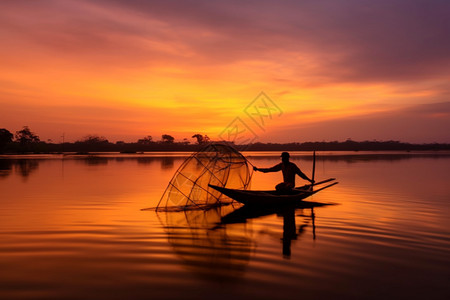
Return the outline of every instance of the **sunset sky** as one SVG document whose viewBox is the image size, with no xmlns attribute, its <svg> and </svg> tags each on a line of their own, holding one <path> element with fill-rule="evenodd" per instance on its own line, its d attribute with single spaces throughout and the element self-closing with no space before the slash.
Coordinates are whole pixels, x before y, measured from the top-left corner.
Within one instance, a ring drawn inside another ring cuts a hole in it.
<svg viewBox="0 0 450 300">
<path fill-rule="evenodd" d="M 75 141 L 89 134 L 98 134 L 112 141 L 134 141 L 150 134 L 158 141 L 163 133 L 172 135 L 179 141 L 196 133 L 208 134 L 214 140 L 238 117 L 260 142 L 292 142 L 346 140 L 398 140 L 406 142 L 450 142 L 450 0 L 431 0 L 267 1 L 222 1 L 66 0 L 1 0 L 0 6 L 0 127 L 14 132 L 27 125 L 44 140 L 62 141 L 63 132 L 67 141 Z M 271 115 L 261 115 L 264 125 L 260 126 L 246 114 L 246 108 L 263 91 L 277 108 Z"/>
</svg>

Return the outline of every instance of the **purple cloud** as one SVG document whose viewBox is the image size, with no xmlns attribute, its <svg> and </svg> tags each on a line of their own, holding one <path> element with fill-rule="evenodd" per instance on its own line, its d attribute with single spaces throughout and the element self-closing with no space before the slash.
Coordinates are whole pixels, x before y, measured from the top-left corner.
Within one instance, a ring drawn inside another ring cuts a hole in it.
<svg viewBox="0 0 450 300">
<path fill-rule="evenodd" d="M 270 141 L 286 141 L 286 136 L 290 137 L 292 141 L 305 141 L 338 140 L 342 141 L 348 138 L 359 141 L 368 140 L 398 140 L 403 142 L 422 143 L 431 143 L 435 142 L 446 143 L 450 143 L 450 102 L 439 102 L 441 103 L 424 104 L 411 106 L 404 109 L 381 113 L 376 113 L 343 118 L 339 118 L 332 120 L 309 124 L 294 125 L 277 130 L 270 133 L 265 138 Z"/>
<path fill-rule="evenodd" d="M 212 32 L 211 36 L 194 38 L 190 41 L 184 41 L 201 56 L 217 61 L 228 62 L 256 58 L 277 60 L 271 55 L 296 54 L 301 58 L 303 54 L 314 56 L 317 61 L 316 75 L 331 81 L 404 81 L 438 77 L 450 75 L 450 2 L 433 0 L 429 1 L 363 1 L 359 0 L 339 1 L 170 1 L 113 1 L 116 7 L 167 22 L 176 28 L 192 27 Z"/>
</svg>

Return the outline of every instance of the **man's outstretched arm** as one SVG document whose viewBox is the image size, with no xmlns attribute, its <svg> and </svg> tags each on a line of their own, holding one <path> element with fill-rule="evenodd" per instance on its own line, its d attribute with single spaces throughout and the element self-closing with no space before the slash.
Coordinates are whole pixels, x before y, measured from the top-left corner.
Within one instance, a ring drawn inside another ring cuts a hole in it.
<svg viewBox="0 0 450 300">
<path fill-rule="evenodd" d="M 253 170 L 258 171 L 265 173 L 272 172 L 277 172 L 281 170 L 282 168 L 281 169 L 281 164 L 282 163 L 278 164 L 270 168 L 258 168 L 254 166 Z"/>
</svg>

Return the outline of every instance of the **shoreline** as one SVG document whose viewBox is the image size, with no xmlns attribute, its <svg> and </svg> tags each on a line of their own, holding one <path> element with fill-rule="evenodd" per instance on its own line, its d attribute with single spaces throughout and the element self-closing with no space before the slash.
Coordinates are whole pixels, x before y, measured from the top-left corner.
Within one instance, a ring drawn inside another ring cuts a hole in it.
<svg viewBox="0 0 450 300">
<path fill-rule="evenodd" d="M 16 153 L 0 154 L 0 159 L 78 159 L 101 158 L 179 158 L 188 157 L 196 151 L 151 151 L 132 153 L 123 153 L 115 151 L 93 151 L 80 153 L 73 152 L 43 153 Z M 355 151 L 337 150 L 326 150 L 322 151 L 316 151 L 316 156 L 319 158 L 334 157 L 332 158 L 355 157 L 375 157 L 379 156 L 404 157 L 450 157 L 450 150 L 419 150 L 415 151 L 405 150 L 359 150 Z M 283 150 L 263 151 L 265 150 L 255 150 L 251 151 L 241 151 L 244 156 L 249 158 L 268 157 L 278 157 Z M 289 151 L 292 157 L 310 158 L 313 151 Z"/>
</svg>

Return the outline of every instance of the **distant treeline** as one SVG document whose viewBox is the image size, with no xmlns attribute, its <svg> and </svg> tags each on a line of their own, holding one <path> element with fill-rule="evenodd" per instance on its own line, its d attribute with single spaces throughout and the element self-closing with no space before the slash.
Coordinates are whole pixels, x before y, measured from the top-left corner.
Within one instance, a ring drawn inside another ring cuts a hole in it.
<svg viewBox="0 0 450 300">
<path fill-rule="evenodd" d="M 315 142 L 293 143 L 278 144 L 276 143 L 255 143 L 249 146 L 247 150 L 256 151 L 331 151 L 415 151 L 438 150 L 450 150 L 450 144 L 435 143 L 423 144 L 417 144 L 405 143 L 397 141 L 359 141 L 347 140 L 343 142 L 336 141 L 326 142 Z"/>
<path fill-rule="evenodd" d="M 107 142 L 99 143 L 88 143 L 80 142 L 55 144 L 55 143 L 38 142 L 24 147 L 17 142 L 13 142 L 5 146 L 0 152 L 4 154 L 27 153 L 50 153 L 71 152 L 83 154 L 90 152 L 113 152 L 130 153 L 147 152 L 170 151 L 183 151 L 192 152 L 200 150 L 205 144 L 188 144 L 176 142 L 172 143 L 152 142 L 148 144 L 130 143 L 111 143 Z M 415 144 L 403 143 L 396 141 L 365 141 L 361 142 L 351 141 L 343 142 L 313 142 L 280 144 L 276 143 L 258 143 L 247 145 L 238 145 L 230 144 L 240 151 L 403 151 L 450 150 L 450 144 Z"/>
<path fill-rule="evenodd" d="M 50 141 L 44 142 L 26 126 L 14 135 L 5 129 L 0 129 L 0 153 L 5 154 L 36 153 L 55 153 L 70 152 L 83 154 L 91 152 L 111 152 L 132 153 L 166 151 L 182 151 L 193 152 L 199 150 L 211 141 L 206 135 L 196 134 L 191 136 L 197 140 L 194 144 L 185 139 L 181 142 L 175 142 L 172 136 L 164 134 L 160 141 L 153 141 L 152 136 L 147 136 L 135 142 L 128 143 L 120 141 L 113 143 L 109 142 L 106 138 L 95 135 L 89 135 L 78 141 L 74 142 L 54 143 Z M 343 142 L 336 141 L 324 142 L 284 143 L 255 143 L 247 145 L 237 145 L 230 143 L 239 151 L 326 151 L 403 151 L 450 150 L 450 144 L 442 144 L 438 143 L 426 144 L 413 144 L 396 141 L 362 141 L 358 142 L 349 139 Z"/>
</svg>

